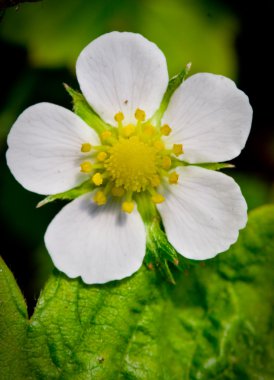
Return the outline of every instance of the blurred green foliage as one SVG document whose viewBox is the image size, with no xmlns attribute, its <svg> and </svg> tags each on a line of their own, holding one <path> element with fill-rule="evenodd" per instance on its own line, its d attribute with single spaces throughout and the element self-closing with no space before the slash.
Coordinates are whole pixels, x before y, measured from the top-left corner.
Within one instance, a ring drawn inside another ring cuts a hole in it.
<svg viewBox="0 0 274 380">
<path fill-rule="evenodd" d="M 190 60 L 194 63 L 193 71 L 205 71 L 218 73 L 231 77 L 235 77 L 237 69 L 236 58 L 233 43 L 237 29 L 237 21 L 227 9 L 221 6 L 216 7 L 217 2 L 196 0 L 172 0 L 168 1 L 164 0 L 107 0 L 103 1 L 71 0 L 64 1 L 44 0 L 40 3 L 24 5 L 17 11 L 9 10 L 5 16 L 2 27 L 2 34 L 5 39 L 22 44 L 27 47 L 32 66 L 47 67 L 54 67 L 67 66 L 74 68 L 76 59 L 81 50 L 92 40 L 102 34 L 113 30 L 138 32 L 154 42 L 161 48 L 166 55 L 171 75 L 177 74 Z"/>
</svg>

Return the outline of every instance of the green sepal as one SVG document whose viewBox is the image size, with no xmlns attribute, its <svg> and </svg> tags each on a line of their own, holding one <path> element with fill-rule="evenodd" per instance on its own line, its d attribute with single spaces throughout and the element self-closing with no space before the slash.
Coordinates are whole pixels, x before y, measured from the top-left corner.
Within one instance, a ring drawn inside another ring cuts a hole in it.
<svg viewBox="0 0 274 380">
<path fill-rule="evenodd" d="M 171 270 L 169 266 L 171 264 L 175 267 L 181 271 L 187 271 L 194 265 L 201 264 L 200 262 L 187 259 L 180 255 L 170 243 L 167 238 L 167 236 L 162 225 L 160 216 L 157 212 L 157 217 L 155 216 L 151 221 L 146 224 L 147 237 L 146 246 L 146 253 L 145 262 L 147 266 L 151 269 L 155 266 L 170 283 L 176 284 Z"/>
<path fill-rule="evenodd" d="M 161 103 L 159 108 L 158 109 L 151 118 L 150 121 L 153 124 L 159 126 L 164 113 L 166 110 L 169 103 L 171 97 L 177 88 L 179 87 L 186 77 L 191 67 L 191 63 L 188 63 L 184 69 L 178 74 L 170 79 L 168 85 L 167 89 L 164 95 Z"/>
<path fill-rule="evenodd" d="M 189 163 L 185 161 L 182 161 L 178 159 L 173 159 L 172 166 L 172 168 L 175 168 L 179 166 L 196 166 L 204 168 L 209 170 L 213 170 L 218 171 L 223 169 L 227 169 L 234 168 L 235 166 L 235 165 L 228 163 L 201 163 L 195 164 Z"/>
<path fill-rule="evenodd" d="M 83 95 L 66 84 L 64 84 L 64 86 L 66 90 L 72 98 L 73 104 L 73 111 L 80 117 L 100 135 L 103 131 L 108 130 L 113 128 L 113 127 L 103 121 L 100 117 L 92 108 L 87 102 Z"/>
<path fill-rule="evenodd" d="M 38 203 L 36 207 L 38 208 L 43 206 L 48 203 L 52 202 L 59 199 L 64 200 L 72 200 L 88 192 L 91 192 L 94 188 L 94 187 L 90 181 L 91 180 L 88 180 L 83 183 L 77 187 L 76 187 L 65 192 L 60 193 L 51 195 L 48 196 Z"/>
<path fill-rule="evenodd" d="M 171 264 L 181 270 L 188 269 L 192 262 L 193 261 L 182 258 L 173 247 L 168 240 L 161 221 L 161 218 L 156 208 L 147 195 L 139 194 L 137 200 L 138 210 L 144 222 L 146 230 L 146 250 L 145 263 L 149 269 L 157 269 L 170 283 L 175 284 L 175 281 L 171 270 L 169 266 Z"/>
<path fill-rule="evenodd" d="M 202 164 L 197 164 L 193 165 L 192 163 L 192 166 L 198 166 L 207 169 L 211 170 L 218 171 L 222 169 L 234 168 L 235 166 L 233 164 L 227 163 L 200 163 Z"/>
<path fill-rule="evenodd" d="M 149 269 L 157 268 L 161 273 L 170 283 L 175 284 L 175 280 L 169 267 L 169 262 L 172 262 L 175 266 L 179 262 L 177 253 L 173 247 L 168 241 L 166 235 L 160 226 L 159 218 L 155 216 L 151 222 L 146 224 L 146 231 L 147 235 L 146 246 L 146 251 L 145 262 Z"/>
</svg>

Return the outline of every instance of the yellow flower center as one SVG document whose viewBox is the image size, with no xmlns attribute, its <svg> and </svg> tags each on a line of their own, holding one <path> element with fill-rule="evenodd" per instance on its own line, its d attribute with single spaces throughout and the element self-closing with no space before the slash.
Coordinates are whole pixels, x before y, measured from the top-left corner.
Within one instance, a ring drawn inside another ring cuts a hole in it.
<svg viewBox="0 0 274 380">
<path fill-rule="evenodd" d="M 146 116 L 143 110 L 137 109 L 135 113 L 136 125 L 133 124 L 123 125 L 124 116 L 121 111 L 114 115 L 114 119 L 117 123 L 117 127 L 110 130 L 105 130 L 101 135 L 102 146 L 93 146 L 88 142 L 84 142 L 80 148 L 85 158 L 80 166 L 80 171 L 88 175 L 92 184 L 99 188 L 92 199 L 99 205 L 104 205 L 110 197 L 118 198 L 122 199 L 121 208 L 124 212 L 131 213 L 134 208 L 134 201 L 140 192 L 146 192 L 153 203 L 162 203 L 165 199 L 163 195 L 157 192 L 157 188 L 163 183 L 170 185 L 177 185 L 179 176 L 177 172 L 171 171 L 176 165 L 177 156 L 183 154 L 183 148 L 182 144 L 175 144 L 168 149 L 165 145 L 163 137 L 172 133 L 172 129 L 167 125 L 156 127 L 146 120 Z"/>
<path fill-rule="evenodd" d="M 158 159 L 157 152 L 155 148 L 140 140 L 139 136 L 133 136 L 128 139 L 120 138 L 109 150 L 109 157 L 106 161 L 105 167 L 116 187 L 123 187 L 126 191 L 137 192 L 144 191 L 150 186 L 152 177 L 157 173 L 157 163 Z"/>
</svg>

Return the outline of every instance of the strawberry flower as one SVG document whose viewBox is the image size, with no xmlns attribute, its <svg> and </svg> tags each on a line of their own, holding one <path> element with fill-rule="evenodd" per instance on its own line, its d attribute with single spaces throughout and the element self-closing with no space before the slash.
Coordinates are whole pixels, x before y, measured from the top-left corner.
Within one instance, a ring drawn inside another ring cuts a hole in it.
<svg viewBox="0 0 274 380">
<path fill-rule="evenodd" d="M 61 210 L 49 225 L 45 237 L 45 243 L 56 267 L 72 278 L 80 276 L 87 284 L 102 283 L 130 276 L 141 266 L 149 242 L 159 243 L 161 249 L 160 236 L 171 251 L 193 260 L 204 260 L 224 251 L 237 240 L 239 230 L 245 226 L 247 219 L 247 207 L 238 185 L 228 176 L 213 170 L 204 163 L 223 162 L 237 157 L 245 144 L 251 127 L 252 111 L 246 95 L 235 86 L 234 82 L 225 77 L 206 73 L 193 75 L 180 84 L 173 93 L 169 92 L 167 64 L 164 56 L 157 46 L 138 34 L 113 32 L 104 35 L 91 42 L 81 53 L 77 61 L 76 70 L 81 90 L 89 106 L 90 115 L 83 118 L 64 108 L 50 103 L 40 103 L 26 109 L 15 122 L 9 134 L 7 157 L 8 166 L 15 177 L 26 189 L 43 195 L 75 194 L 74 199 Z"/>
</svg>

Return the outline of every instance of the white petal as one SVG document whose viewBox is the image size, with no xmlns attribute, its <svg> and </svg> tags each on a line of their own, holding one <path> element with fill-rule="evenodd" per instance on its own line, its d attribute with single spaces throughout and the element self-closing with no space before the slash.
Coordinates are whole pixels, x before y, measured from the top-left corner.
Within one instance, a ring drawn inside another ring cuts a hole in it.
<svg viewBox="0 0 274 380">
<path fill-rule="evenodd" d="M 72 278 L 81 276 L 84 282 L 89 284 L 102 283 L 123 278 L 131 275 L 141 266 L 145 253 L 145 229 L 140 216 L 136 210 L 130 215 L 123 213 L 117 203 L 108 203 L 104 206 L 97 206 L 91 201 L 92 195 L 88 194 L 78 198 L 67 205 L 60 211 L 48 227 L 45 237 L 45 243 L 54 263 L 57 268 Z"/>
<path fill-rule="evenodd" d="M 246 224 L 247 218 L 247 206 L 239 187 L 231 177 L 221 173 L 196 167 L 188 167 L 175 169 L 180 175 L 178 184 L 169 186 L 166 190 L 166 200 L 158 206 L 169 241 L 181 255 L 191 259 L 203 260 L 213 257 L 217 254 L 226 250 L 237 240 L 239 230 L 243 228 Z"/>
<path fill-rule="evenodd" d="M 146 112 L 147 118 L 150 117 L 159 106 L 168 83 L 168 74 L 166 60 L 163 54 L 157 46 L 140 35 L 126 32 L 111 32 L 100 37 L 89 44 L 81 53 L 77 61 L 76 70 L 79 83 L 82 91 L 87 100 L 100 116 L 108 123 L 114 124 L 114 115 L 121 110 L 125 116 L 125 123 L 135 122 L 134 115 L 136 109 L 139 108 Z"/>
<path fill-rule="evenodd" d="M 163 122 L 169 124 L 173 131 L 168 140 L 173 143 L 183 143 L 185 153 L 183 159 L 191 163 L 212 162 L 218 162 L 230 160 L 239 155 L 245 144 L 250 131 L 252 118 L 252 109 L 249 103 L 248 98 L 241 90 L 237 89 L 233 81 L 225 77 L 217 75 L 204 73 L 200 73 L 192 76 L 185 81 L 176 91 L 172 97 L 167 110 L 163 118 Z"/>
<path fill-rule="evenodd" d="M 18 118 L 14 124 L 9 134 L 8 139 L 7 163 L 12 173 L 19 183 L 29 190 L 41 194 L 53 194 L 65 191 L 78 185 L 86 179 L 86 175 L 80 172 L 80 163 L 85 159 L 85 155 L 81 153 L 81 144 L 87 142 L 98 145 L 99 140 L 95 132 L 88 126 L 76 115 L 70 111 L 62 107 L 48 103 L 41 103 L 30 107 L 23 112 Z"/>
</svg>

